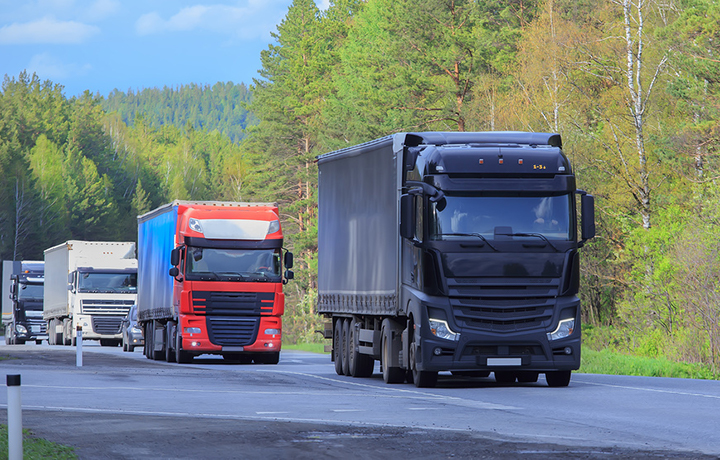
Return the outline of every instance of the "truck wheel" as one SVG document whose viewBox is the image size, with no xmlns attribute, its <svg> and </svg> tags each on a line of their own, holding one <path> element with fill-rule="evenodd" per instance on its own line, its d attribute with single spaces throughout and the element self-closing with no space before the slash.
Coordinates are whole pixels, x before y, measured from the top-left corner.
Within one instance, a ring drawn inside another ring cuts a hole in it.
<svg viewBox="0 0 720 460">
<path fill-rule="evenodd" d="M 333 336 L 333 355 L 335 370 L 338 375 L 344 375 L 343 370 L 343 360 L 342 337 L 342 333 L 343 321 L 341 318 L 336 320 L 334 327 Z"/>
<path fill-rule="evenodd" d="M 150 355 L 149 350 L 151 340 L 150 337 L 150 323 L 146 323 L 144 326 L 144 342 L 143 353 L 146 358 L 150 359 Z"/>
<path fill-rule="evenodd" d="M 174 328 L 172 323 L 167 323 L 165 328 L 166 332 L 165 337 L 165 358 L 166 362 L 170 363 L 176 361 L 176 354 L 171 346 L 175 341 L 173 338 L 172 331 Z"/>
<path fill-rule="evenodd" d="M 177 333 L 176 334 L 175 350 L 176 358 L 176 362 L 182 364 L 187 364 L 192 362 L 193 357 L 190 353 L 183 351 L 182 346 L 182 338 L 181 334 Z"/>
<path fill-rule="evenodd" d="M 151 324 L 152 340 L 152 347 L 150 350 L 152 359 L 156 361 L 164 360 L 165 357 L 164 354 L 165 349 L 164 348 L 157 352 L 154 341 L 155 339 L 155 333 L 157 329 L 157 325 L 154 320 Z M 163 335 L 164 333 L 164 325 L 163 327 Z"/>
<path fill-rule="evenodd" d="M 545 374 L 547 383 L 549 387 L 564 387 L 568 386 L 571 378 L 571 371 L 560 371 L 546 372 Z"/>
<path fill-rule="evenodd" d="M 6 327 L 5 334 L 5 341 L 6 345 L 13 345 L 12 328 L 12 324 L 8 324 Z"/>
<path fill-rule="evenodd" d="M 406 371 L 399 367 L 390 367 L 388 363 L 390 362 L 390 344 L 392 340 L 390 335 L 391 331 L 387 328 L 383 327 L 382 332 L 381 352 L 382 358 L 383 379 L 387 384 L 402 383 L 405 381 L 405 377 Z"/>
<path fill-rule="evenodd" d="M 255 362 L 258 364 L 278 364 L 280 355 L 280 352 L 274 352 L 270 353 L 261 353 L 255 356 Z"/>
<path fill-rule="evenodd" d="M 342 322 L 341 340 L 342 346 L 341 345 L 342 357 L 342 371 L 344 375 L 349 376 L 351 375 L 349 369 L 350 360 L 349 356 L 350 348 L 349 343 L 349 339 L 350 319 L 344 319 Z"/>
<path fill-rule="evenodd" d="M 349 350 L 348 355 L 348 370 L 353 377 L 368 377 L 372 376 L 374 369 L 374 360 L 371 356 L 359 353 L 359 334 L 357 330 L 354 326 L 352 319 L 349 326 L 348 345 Z"/>
<path fill-rule="evenodd" d="M 438 372 L 428 371 L 419 371 L 417 368 L 418 340 L 414 335 L 412 341 L 410 348 L 409 363 L 412 370 L 412 380 L 416 387 L 421 388 L 431 388 L 437 386 L 438 376 Z"/>
</svg>

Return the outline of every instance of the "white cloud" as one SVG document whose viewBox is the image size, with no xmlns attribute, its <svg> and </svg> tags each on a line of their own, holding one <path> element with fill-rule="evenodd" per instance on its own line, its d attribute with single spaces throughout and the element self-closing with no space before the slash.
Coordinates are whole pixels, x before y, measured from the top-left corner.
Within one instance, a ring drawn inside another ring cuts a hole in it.
<svg viewBox="0 0 720 460">
<path fill-rule="evenodd" d="M 45 17 L 39 20 L 23 23 L 14 23 L 0 28 L 0 44 L 78 44 L 84 42 L 101 31 L 98 27 L 85 24 L 73 21 L 59 21 L 51 17 Z"/>
<path fill-rule="evenodd" d="M 147 35 L 171 32 L 184 32 L 198 30 L 207 31 L 242 39 L 253 38 L 268 38 L 270 31 L 275 30 L 277 24 L 287 12 L 287 7 L 285 1 L 250 0 L 242 6 L 218 5 L 197 5 L 184 8 L 174 15 L 164 20 L 158 13 L 154 12 L 143 15 L 136 22 L 136 32 L 140 35 Z"/>
<path fill-rule="evenodd" d="M 90 22 L 99 21 L 111 16 L 120 9 L 120 2 L 115 0 L 97 0 L 90 5 L 90 6 L 83 14 L 83 18 Z"/>
<path fill-rule="evenodd" d="M 42 53 L 33 56 L 28 64 L 26 68 L 29 73 L 36 73 L 42 79 L 49 79 L 54 80 L 83 75 L 87 74 L 92 69 L 91 65 L 87 64 L 81 65 L 64 63 L 59 59 L 47 53 Z"/>
</svg>

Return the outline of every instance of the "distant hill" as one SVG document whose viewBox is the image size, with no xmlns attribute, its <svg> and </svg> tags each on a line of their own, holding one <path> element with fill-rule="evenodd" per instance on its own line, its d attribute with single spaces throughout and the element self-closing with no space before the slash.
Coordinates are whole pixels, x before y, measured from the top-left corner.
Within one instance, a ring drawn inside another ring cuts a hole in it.
<svg viewBox="0 0 720 460">
<path fill-rule="evenodd" d="M 130 90 L 126 93 L 116 89 L 101 101 L 105 112 L 118 112 L 125 123 L 131 126 L 138 115 L 142 117 L 152 126 L 172 125 L 182 129 L 189 124 L 194 128 L 210 131 L 216 130 L 228 136 L 234 144 L 243 139 L 246 126 L 253 124 L 251 117 L 245 108 L 252 96 L 246 84 L 223 83 L 219 82 L 211 86 L 193 84 L 172 88 L 167 87 L 144 89 L 138 92 Z"/>
</svg>

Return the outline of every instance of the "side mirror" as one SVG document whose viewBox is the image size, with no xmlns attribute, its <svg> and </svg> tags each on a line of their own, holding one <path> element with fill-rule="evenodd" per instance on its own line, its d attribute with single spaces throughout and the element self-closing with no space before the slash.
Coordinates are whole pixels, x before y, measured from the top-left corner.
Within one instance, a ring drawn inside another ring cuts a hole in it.
<svg viewBox="0 0 720 460">
<path fill-rule="evenodd" d="M 173 267 L 169 269 L 169 275 L 173 277 L 177 277 L 179 274 L 179 270 L 177 267 Z"/>
<path fill-rule="evenodd" d="M 403 194 L 400 199 L 400 213 L 401 217 L 400 228 L 400 233 L 403 238 L 410 239 L 414 238 L 416 229 L 415 228 L 415 220 L 416 222 L 415 209 L 414 196 L 409 194 Z"/>
<path fill-rule="evenodd" d="M 288 281 L 294 279 L 294 272 L 291 270 L 286 270 L 284 275 L 285 279 L 283 280 L 283 284 L 287 284 Z"/>
<path fill-rule="evenodd" d="M 285 254 L 284 259 L 284 264 L 287 269 L 288 269 L 292 268 L 294 264 L 293 255 L 291 252 L 287 251 Z"/>
<path fill-rule="evenodd" d="M 587 194 L 583 194 L 581 197 L 581 237 L 583 243 L 595 237 L 595 223 L 594 200 L 594 196 Z"/>
<path fill-rule="evenodd" d="M 180 248 L 176 248 L 171 251 L 171 265 L 174 266 L 178 266 L 180 262 Z M 172 276 L 176 276 L 178 275 L 174 275 Z"/>
</svg>

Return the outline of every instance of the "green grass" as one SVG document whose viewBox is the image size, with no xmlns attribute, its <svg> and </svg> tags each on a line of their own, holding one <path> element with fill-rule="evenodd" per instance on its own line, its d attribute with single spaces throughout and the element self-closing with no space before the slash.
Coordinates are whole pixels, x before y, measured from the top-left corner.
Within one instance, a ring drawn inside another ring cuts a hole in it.
<svg viewBox="0 0 720 460">
<path fill-rule="evenodd" d="M 299 343 L 294 345 L 284 344 L 282 345 L 282 349 L 289 350 L 295 350 L 319 353 L 330 354 L 324 351 L 325 343 Z M 331 342 L 327 342 L 328 344 Z"/>
<path fill-rule="evenodd" d="M 606 350 L 596 351 L 583 347 L 581 365 L 578 372 L 583 373 L 640 376 L 704 379 L 720 379 L 720 375 L 714 373 L 709 366 L 701 364 L 674 362 L 664 358 L 651 358 L 632 356 Z"/>
<path fill-rule="evenodd" d="M 32 460 L 36 459 L 41 460 L 47 459 L 66 460 L 78 458 L 73 448 L 66 446 L 50 442 L 43 439 L 32 437 L 29 430 L 23 430 L 23 456 L 24 460 Z M 8 448 L 8 432 L 7 425 L 0 424 L 0 458 L 7 458 Z"/>
</svg>

